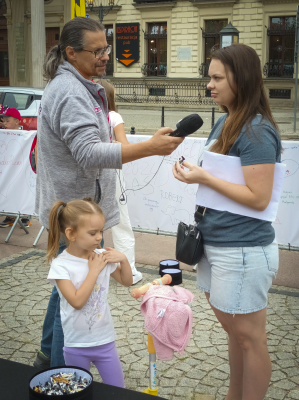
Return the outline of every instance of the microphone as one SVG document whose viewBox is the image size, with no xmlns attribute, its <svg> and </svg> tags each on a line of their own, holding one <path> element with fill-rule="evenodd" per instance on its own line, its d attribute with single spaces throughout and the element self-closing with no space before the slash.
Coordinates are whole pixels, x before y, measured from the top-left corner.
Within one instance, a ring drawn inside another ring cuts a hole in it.
<svg viewBox="0 0 299 400">
<path fill-rule="evenodd" d="M 197 114 L 192 114 L 187 116 L 181 120 L 176 124 L 177 129 L 171 133 L 170 132 L 169 136 L 178 137 L 184 137 L 189 135 L 193 133 L 199 129 L 203 124 L 203 121 L 201 117 Z"/>
</svg>

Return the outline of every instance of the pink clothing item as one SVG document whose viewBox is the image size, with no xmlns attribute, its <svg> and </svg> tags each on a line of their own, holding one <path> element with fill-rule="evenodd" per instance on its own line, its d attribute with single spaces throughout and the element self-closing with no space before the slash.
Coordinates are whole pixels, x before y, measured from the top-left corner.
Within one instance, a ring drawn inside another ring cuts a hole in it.
<svg viewBox="0 0 299 400">
<path fill-rule="evenodd" d="M 189 342 L 192 330 L 193 317 L 191 309 L 188 304 L 192 302 L 194 295 L 186 289 L 176 286 L 153 286 L 144 294 L 141 306 L 141 311 L 145 319 L 145 328 L 152 334 L 157 356 L 160 360 L 169 360 L 173 358 L 174 350 L 182 354 Z"/>
</svg>

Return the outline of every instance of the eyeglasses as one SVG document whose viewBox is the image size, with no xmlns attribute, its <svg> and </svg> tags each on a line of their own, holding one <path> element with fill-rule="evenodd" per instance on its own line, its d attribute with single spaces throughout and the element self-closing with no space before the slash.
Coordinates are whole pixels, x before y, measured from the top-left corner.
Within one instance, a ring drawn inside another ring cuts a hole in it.
<svg viewBox="0 0 299 400">
<path fill-rule="evenodd" d="M 112 45 L 108 45 L 107 47 L 94 51 L 86 50 L 87 49 L 82 49 L 82 51 L 86 51 L 94 54 L 95 56 L 95 58 L 102 58 L 105 54 L 106 52 L 108 56 L 110 54 L 112 49 Z"/>
</svg>

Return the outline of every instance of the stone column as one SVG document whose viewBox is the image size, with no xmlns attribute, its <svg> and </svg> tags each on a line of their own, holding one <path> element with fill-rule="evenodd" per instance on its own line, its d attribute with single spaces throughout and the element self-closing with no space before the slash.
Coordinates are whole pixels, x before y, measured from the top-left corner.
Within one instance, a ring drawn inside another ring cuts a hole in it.
<svg viewBox="0 0 299 400">
<path fill-rule="evenodd" d="M 45 22 L 44 0 L 31 0 L 31 26 L 32 48 L 32 87 L 44 87 L 45 85 L 42 74 L 43 74 L 43 65 L 46 52 Z"/>
<path fill-rule="evenodd" d="M 7 22 L 8 42 L 9 64 L 9 72 L 10 86 L 26 86 L 27 80 L 28 71 L 26 71 L 26 55 L 28 50 L 26 41 L 25 40 L 24 19 L 24 15 L 25 9 L 24 0 L 21 0 L 17 2 L 7 2 L 7 16 L 6 14 Z"/>
</svg>

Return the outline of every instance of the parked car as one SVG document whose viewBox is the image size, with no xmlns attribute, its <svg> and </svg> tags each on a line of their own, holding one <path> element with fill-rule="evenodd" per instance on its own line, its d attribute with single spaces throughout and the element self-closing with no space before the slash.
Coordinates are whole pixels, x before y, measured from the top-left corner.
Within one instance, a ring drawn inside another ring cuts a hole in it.
<svg viewBox="0 0 299 400">
<path fill-rule="evenodd" d="M 20 87 L 11 87 L 0 87 L 0 104 L 4 105 L 4 107 L 9 107 L 18 109 L 22 117 L 20 125 L 22 126 L 24 130 L 37 130 L 37 119 L 38 111 L 43 92 L 43 89 L 30 88 Z"/>
</svg>

